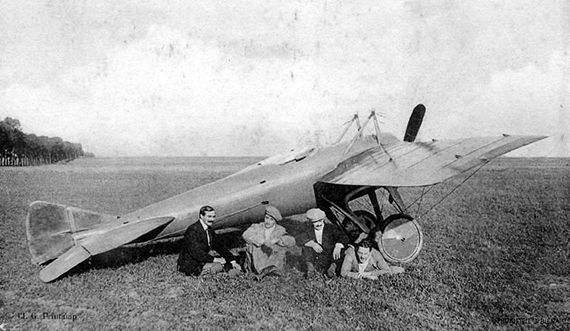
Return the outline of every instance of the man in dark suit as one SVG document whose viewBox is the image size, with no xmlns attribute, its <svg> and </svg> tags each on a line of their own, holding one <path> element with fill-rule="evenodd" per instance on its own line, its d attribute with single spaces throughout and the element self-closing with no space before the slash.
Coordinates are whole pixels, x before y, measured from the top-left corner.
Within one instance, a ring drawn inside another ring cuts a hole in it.
<svg viewBox="0 0 570 331">
<path fill-rule="evenodd" d="M 187 275 L 196 276 L 206 273 L 215 273 L 220 272 L 225 269 L 240 268 L 235 261 L 235 257 L 216 237 L 214 232 L 211 227 L 216 217 L 215 210 L 210 206 L 204 206 L 200 209 L 199 216 L 199 220 L 187 228 L 182 241 L 182 245 L 176 268 Z M 210 250 L 214 250 L 223 257 L 215 258 L 209 254 Z"/>
<path fill-rule="evenodd" d="M 297 242 L 302 248 L 302 254 L 307 266 L 307 271 L 306 278 L 314 277 L 317 272 L 324 273 L 331 278 L 335 278 L 342 264 L 342 253 L 348 243 L 348 238 L 340 229 L 329 223 L 325 223 L 326 215 L 321 209 L 316 208 L 308 210 L 305 217 L 312 223 L 312 226 L 306 230 L 297 238 Z"/>
</svg>

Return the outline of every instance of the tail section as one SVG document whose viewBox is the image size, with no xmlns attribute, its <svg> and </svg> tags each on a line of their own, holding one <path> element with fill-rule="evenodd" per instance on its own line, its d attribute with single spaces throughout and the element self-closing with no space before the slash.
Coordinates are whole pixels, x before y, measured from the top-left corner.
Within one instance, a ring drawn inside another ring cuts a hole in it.
<svg viewBox="0 0 570 331">
<path fill-rule="evenodd" d="M 40 201 L 37 201 L 30 204 L 26 222 L 26 231 L 29 247 L 33 262 L 40 265 L 56 258 L 74 246 L 73 234 L 86 230 L 91 229 L 99 225 L 119 219 L 117 216 L 103 214 L 68 206 Z"/>
<path fill-rule="evenodd" d="M 172 217 L 165 217 L 137 220 L 122 220 L 116 216 L 101 214 L 82 209 L 44 202 L 35 202 L 30 205 L 26 223 L 26 229 L 29 246 L 33 262 L 40 264 L 55 260 L 47 265 L 40 273 L 40 279 L 45 282 L 49 282 L 59 277 L 90 257 L 132 242 L 138 239 L 142 240 L 151 239 L 175 219 Z"/>
</svg>

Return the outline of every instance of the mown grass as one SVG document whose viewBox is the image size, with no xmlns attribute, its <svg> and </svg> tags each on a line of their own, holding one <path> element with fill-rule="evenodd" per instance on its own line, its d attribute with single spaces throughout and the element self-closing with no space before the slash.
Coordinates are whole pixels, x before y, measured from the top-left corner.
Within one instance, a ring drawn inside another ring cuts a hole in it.
<svg viewBox="0 0 570 331">
<path fill-rule="evenodd" d="M 151 246 L 122 248 L 95 258 L 60 280 L 46 285 L 38 280 L 39 268 L 31 263 L 25 239 L 24 221 L 28 204 L 35 200 L 44 200 L 118 214 L 133 210 L 226 175 L 250 163 L 246 158 L 205 167 L 194 163 L 172 167 L 116 166 L 96 167 L 83 162 L 34 168 L 0 168 L 0 250 L 0 322 L 6 329 L 39 330 L 125 330 L 192 330 L 461 330 L 565 330 L 570 323 L 570 223 L 570 159 L 502 159 L 492 162 L 419 221 L 424 231 L 424 249 L 416 260 L 404 266 L 407 273 L 394 277 L 386 277 L 377 282 L 348 280 L 303 279 L 296 254 L 290 255 L 284 277 L 270 277 L 258 282 L 239 276 L 216 275 L 201 279 L 183 276 L 175 270 L 178 246 L 175 241 Z M 419 216 L 460 182 L 460 178 L 437 187 L 424 197 L 420 208 L 409 211 Z M 44 313 L 76 317 L 76 320 L 43 318 Z M 240 246 L 239 234 L 227 234 L 235 246 Z M 404 196 L 418 195 L 421 189 L 403 191 Z M 289 220 L 284 225 L 295 228 L 297 221 Z"/>
</svg>

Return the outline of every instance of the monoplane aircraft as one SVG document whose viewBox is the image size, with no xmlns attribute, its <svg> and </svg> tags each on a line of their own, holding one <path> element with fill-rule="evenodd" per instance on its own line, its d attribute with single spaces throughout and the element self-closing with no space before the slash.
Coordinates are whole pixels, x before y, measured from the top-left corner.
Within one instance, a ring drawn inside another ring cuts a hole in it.
<svg viewBox="0 0 570 331">
<path fill-rule="evenodd" d="M 422 247 L 422 233 L 419 224 L 406 213 L 407 207 L 398 191 L 398 187 L 421 187 L 435 184 L 485 164 L 491 159 L 546 137 L 543 136 L 503 136 L 414 142 L 426 110 L 422 104 L 414 108 L 403 140 L 379 130 L 378 123 L 374 111 L 361 126 L 356 114 L 337 142 L 327 147 L 295 150 L 263 160 L 227 177 L 124 215 L 109 215 L 53 203 L 37 201 L 30 204 L 26 222 L 26 232 L 33 263 L 46 266 L 40 272 L 40 279 L 45 282 L 53 281 L 90 257 L 106 252 L 127 244 L 155 241 L 182 236 L 188 226 L 197 221 L 199 208 L 204 205 L 212 205 L 219 216 L 213 226 L 217 230 L 248 224 L 263 218 L 264 204 L 268 203 L 278 208 L 284 216 L 300 214 L 311 208 L 318 207 L 324 210 L 331 221 L 349 231 L 351 227 L 367 233 L 373 226 L 381 230 L 379 248 L 388 260 L 394 262 L 408 262 L 416 257 Z M 380 195 L 385 196 L 395 212 L 388 216 L 379 199 Z M 357 123 L 357 132 L 352 140 L 341 141 L 353 123 Z M 375 125 L 375 135 L 364 135 L 363 131 L 372 118 Z M 359 209 L 355 201 L 368 200 L 369 210 Z"/>
</svg>

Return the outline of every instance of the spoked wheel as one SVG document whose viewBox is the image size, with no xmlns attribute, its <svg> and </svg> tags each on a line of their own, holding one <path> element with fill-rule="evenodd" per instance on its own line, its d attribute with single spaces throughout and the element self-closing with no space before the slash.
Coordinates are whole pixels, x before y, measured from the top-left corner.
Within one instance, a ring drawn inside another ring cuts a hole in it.
<svg viewBox="0 0 570 331">
<path fill-rule="evenodd" d="M 387 218 L 384 223 L 383 231 L 374 238 L 378 243 L 379 249 L 387 261 L 395 263 L 411 262 L 419 253 L 423 244 L 423 234 L 420 226 L 411 216 L 404 214 L 395 214 Z"/>
</svg>

